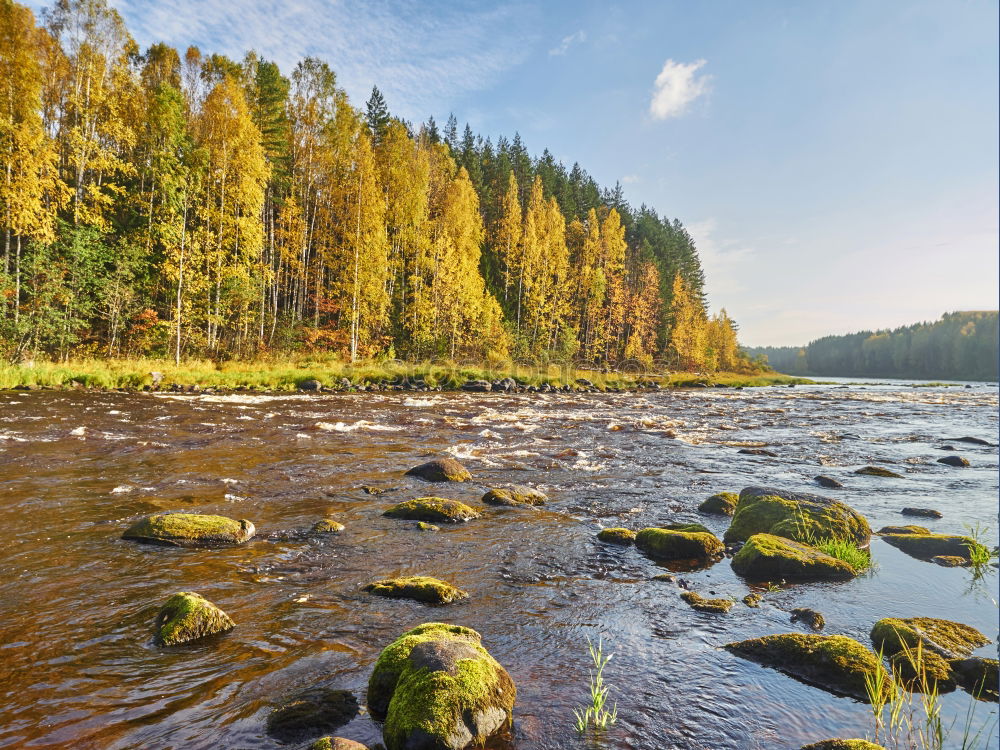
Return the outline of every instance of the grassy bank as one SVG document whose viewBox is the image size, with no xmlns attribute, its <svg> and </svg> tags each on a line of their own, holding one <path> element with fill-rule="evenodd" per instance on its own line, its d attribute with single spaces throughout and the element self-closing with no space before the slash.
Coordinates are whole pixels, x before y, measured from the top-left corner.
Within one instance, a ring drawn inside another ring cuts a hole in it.
<svg viewBox="0 0 1000 750">
<path fill-rule="evenodd" d="M 771 373 L 756 375 L 717 373 L 707 376 L 691 373 L 602 372 L 559 365 L 520 365 L 508 362 L 490 365 L 455 362 L 432 362 L 370 361 L 351 364 L 330 359 L 304 358 L 292 360 L 233 361 L 217 363 L 207 360 L 186 361 L 179 366 L 168 360 L 142 359 L 76 360 L 0 366 L 0 389 L 23 387 L 70 387 L 78 384 L 86 387 L 138 389 L 153 385 L 153 372 L 162 373 L 161 389 L 174 385 L 226 389 L 244 388 L 272 391 L 292 391 L 305 380 L 317 379 L 325 386 L 339 386 L 344 378 L 354 385 L 373 385 L 420 381 L 431 387 L 456 388 L 469 380 L 512 377 L 521 385 L 568 385 L 583 377 L 599 388 L 632 388 L 643 382 L 657 382 L 663 387 L 689 387 L 703 385 L 743 386 L 748 387 L 812 382 L 806 379 Z"/>
</svg>

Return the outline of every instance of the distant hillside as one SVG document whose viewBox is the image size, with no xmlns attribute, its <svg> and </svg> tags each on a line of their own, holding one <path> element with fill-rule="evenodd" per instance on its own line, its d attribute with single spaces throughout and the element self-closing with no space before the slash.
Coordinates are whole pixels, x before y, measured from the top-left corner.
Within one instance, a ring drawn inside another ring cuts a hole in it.
<svg viewBox="0 0 1000 750">
<path fill-rule="evenodd" d="M 766 356 L 769 366 L 780 372 L 799 375 L 877 377 L 996 381 L 998 377 L 998 311 L 968 311 L 944 314 L 940 320 L 915 324 L 891 330 L 866 331 L 838 336 L 828 336 L 813 341 L 804 347 L 757 347 L 744 350 L 752 357 Z"/>
</svg>

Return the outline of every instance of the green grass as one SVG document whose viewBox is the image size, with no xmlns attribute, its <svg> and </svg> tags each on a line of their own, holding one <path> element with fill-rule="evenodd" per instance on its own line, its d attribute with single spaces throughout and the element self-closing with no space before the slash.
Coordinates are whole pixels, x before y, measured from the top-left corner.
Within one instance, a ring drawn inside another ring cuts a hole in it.
<svg viewBox="0 0 1000 750">
<path fill-rule="evenodd" d="M 610 691 L 610 686 L 604 683 L 603 674 L 604 670 L 615 654 L 603 655 L 603 642 L 600 638 L 596 647 L 588 637 L 588 649 L 594 666 L 590 673 L 590 702 L 587 706 L 574 710 L 575 726 L 579 733 L 584 733 L 590 725 L 597 730 L 604 730 L 610 725 L 614 725 L 617 720 L 617 703 L 611 710 L 607 710 L 607 703 Z"/>
<path fill-rule="evenodd" d="M 808 542 L 813 546 L 828 555 L 848 563 L 858 572 L 862 572 L 872 567 L 872 561 L 869 550 L 860 548 L 848 540 L 829 538 Z"/>
<path fill-rule="evenodd" d="M 138 389 L 152 384 L 152 372 L 163 373 L 161 388 L 173 385 L 208 387 L 225 389 L 242 388 L 271 391 L 293 391 L 303 381 L 316 378 L 325 386 L 336 386 L 345 377 L 354 385 L 420 381 L 431 387 L 456 388 L 469 380 L 511 377 L 522 385 L 573 385 L 578 378 L 585 378 L 601 389 L 634 387 L 641 382 L 656 382 L 665 387 L 687 387 L 701 384 L 749 387 L 811 382 L 778 374 L 748 375 L 733 373 L 717 373 L 710 376 L 682 373 L 601 372 L 562 365 L 532 365 L 509 362 L 485 363 L 453 361 L 404 362 L 399 360 L 344 362 L 330 356 L 300 356 L 293 358 L 269 358 L 252 361 L 214 362 L 210 360 L 188 360 L 176 367 L 172 360 L 144 359 L 84 359 L 61 362 L 40 361 L 27 364 L 0 364 L 0 390 L 21 387 L 67 387 L 75 382 L 84 386 L 108 389 Z"/>
</svg>

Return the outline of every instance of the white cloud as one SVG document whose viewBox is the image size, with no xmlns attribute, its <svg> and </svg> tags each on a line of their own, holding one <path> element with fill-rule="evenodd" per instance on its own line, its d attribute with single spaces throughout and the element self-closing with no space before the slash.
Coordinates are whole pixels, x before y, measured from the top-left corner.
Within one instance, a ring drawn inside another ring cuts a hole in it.
<svg viewBox="0 0 1000 750">
<path fill-rule="evenodd" d="M 621 181 L 624 184 L 632 184 L 640 182 L 640 176 L 633 174 L 622 176 Z"/>
<path fill-rule="evenodd" d="M 706 75 L 696 76 L 696 72 L 706 64 L 706 60 L 700 60 L 690 63 L 680 63 L 668 58 L 654 83 L 654 88 L 649 110 L 654 119 L 666 119 L 684 114 L 691 103 L 709 90 L 710 77 Z"/>
<path fill-rule="evenodd" d="M 585 42 L 587 38 L 586 34 L 583 30 L 579 30 L 567 36 L 562 39 L 559 45 L 549 51 L 549 56 L 558 56 L 565 55 L 572 45 Z"/>
</svg>

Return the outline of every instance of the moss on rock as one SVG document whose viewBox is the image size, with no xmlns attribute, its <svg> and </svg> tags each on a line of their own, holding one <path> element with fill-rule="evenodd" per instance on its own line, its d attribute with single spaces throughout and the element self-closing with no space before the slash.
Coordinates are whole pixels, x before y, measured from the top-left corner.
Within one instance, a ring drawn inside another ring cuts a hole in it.
<svg viewBox="0 0 1000 750">
<path fill-rule="evenodd" d="M 920 692 L 932 688 L 940 693 L 953 691 L 957 685 L 949 662 L 936 653 L 921 648 L 914 651 L 902 651 L 890 656 L 889 662 L 896 680 L 913 692 Z"/>
<path fill-rule="evenodd" d="M 154 641 L 160 646 L 171 646 L 230 630 L 236 626 L 233 620 L 222 610 L 198 594 L 191 592 L 180 592 L 170 597 L 157 614 L 154 626 Z"/>
<path fill-rule="evenodd" d="M 967 560 L 959 556 L 943 555 L 938 555 L 931 558 L 931 561 L 944 567 L 959 567 L 968 564 Z"/>
<path fill-rule="evenodd" d="M 533 506 L 545 504 L 548 496 L 538 490 L 521 485 L 516 485 L 510 488 L 500 488 L 492 489 L 485 493 L 481 499 L 484 504 L 504 506 L 512 506 L 529 505 Z"/>
<path fill-rule="evenodd" d="M 883 746 L 861 739 L 828 739 L 802 746 L 801 750 L 886 750 Z"/>
<path fill-rule="evenodd" d="M 970 562 L 972 557 L 972 550 L 977 548 L 987 553 L 987 549 L 970 537 L 961 535 L 929 534 L 919 533 L 915 534 L 884 534 L 882 538 L 891 545 L 916 558 L 928 560 L 938 556 L 959 557 L 966 562 Z"/>
<path fill-rule="evenodd" d="M 711 496 L 701 503 L 698 508 L 699 511 L 705 513 L 732 516 L 734 512 L 739 499 L 739 495 L 732 492 L 722 492 Z"/>
<path fill-rule="evenodd" d="M 743 597 L 742 601 L 747 607 L 758 608 L 763 597 L 760 593 L 752 592 Z"/>
<path fill-rule="evenodd" d="M 867 466 L 855 471 L 855 474 L 888 478 L 903 478 L 903 476 L 897 473 L 883 467 L 873 466 Z"/>
<path fill-rule="evenodd" d="M 297 693 L 289 700 L 271 712 L 266 721 L 268 735 L 285 742 L 301 741 L 318 734 L 334 730 L 350 722 L 359 712 L 359 705 L 356 697 L 350 691 L 318 687 L 312 687 Z"/>
<path fill-rule="evenodd" d="M 934 618 L 916 617 L 914 618 L 884 618 L 876 622 L 870 634 L 873 644 L 887 655 L 893 655 L 907 649 L 913 652 L 920 643 L 923 651 L 930 651 L 948 659 L 967 657 L 977 648 L 990 643 L 989 639 L 979 631 L 969 626 L 949 620 Z"/>
<path fill-rule="evenodd" d="M 801 607 L 792 609 L 790 613 L 792 622 L 800 621 L 805 623 L 814 630 L 822 630 L 825 626 L 825 617 L 819 612 L 810 608 Z"/>
<path fill-rule="evenodd" d="M 890 525 L 883 527 L 876 533 L 880 535 L 899 534 L 924 535 L 931 535 L 930 530 L 925 527 L 915 525 L 895 526 Z"/>
<path fill-rule="evenodd" d="M 734 572 L 746 578 L 758 581 L 785 580 L 847 580 L 856 576 L 857 572 L 850 564 L 826 554 L 809 545 L 779 536 L 761 533 L 751 536 L 731 561 Z"/>
<path fill-rule="evenodd" d="M 422 497 L 395 504 L 383 513 L 387 517 L 419 521 L 434 522 L 459 523 L 474 519 L 479 517 L 479 513 L 469 506 L 456 500 L 434 497 Z"/>
<path fill-rule="evenodd" d="M 662 528 L 645 528 L 636 534 L 635 543 L 638 548 L 652 557 L 665 560 L 682 559 L 707 559 L 723 555 L 725 547 L 722 542 L 711 533 L 678 531 Z"/>
<path fill-rule="evenodd" d="M 765 533 L 800 541 L 828 538 L 849 540 L 860 546 L 866 545 L 870 538 L 871 530 L 867 521 L 861 514 L 842 502 L 812 494 L 787 492 L 769 488 L 749 487 L 742 490 L 730 527 L 723 536 L 726 542 L 744 541 L 754 534 Z"/>
<path fill-rule="evenodd" d="M 636 532 L 625 528 L 616 527 L 612 528 L 605 528 L 598 532 L 597 539 L 603 542 L 627 546 L 631 545 L 635 542 Z"/>
<path fill-rule="evenodd" d="M 492 736 L 510 729 L 516 689 L 507 672 L 482 646 L 478 632 L 461 626 L 427 623 L 407 632 L 383 650 L 375 666 L 368 688 L 368 705 L 373 717 L 384 722 L 383 736 L 388 750 L 403 750 L 407 748 L 439 748 L 453 750 L 482 745 Z"/>
<path fill-rule="evenodd" d="M 227 517 L 215 515 L 183 513 L 164 513 L 151 515 L 136 522 L 123 533 L 122 538 L 149 543 L 187 547 L 215 547 L 243 544 L 255 535 L 255 525 L 247 520 L 235 520 Z"/>
<path fill-rule="evenodd" d="M 992 658 L 976 657 L 957 660 L 952 660 L 950 664 L 957 683 L 974 697 L 980 700 L 996 702 L 1000 699 L 1000 674 L 998 674 L 998 660 Z"/>
<path fill-rule="evenodd" d="M 834 693 L 846 695 L 868 703 L 865 679 L 881 671 L 886 682 L 891 678 L 874 653 L 858 642 L 845 636 L 827 636 L 797 633 L 767 636 L 726 644 L 726 649 L 742 657 L 776 669 Z"/>
<path fill-rule="evenodd" d="M 676 524 L 667 524 L 659 528 L 662 528 L 673 531 L 678 531 L 690 533 L 703 533 L 712 534 L 712 531 L 700 523 L 678 523 Z"/>
<path fill-rule="evenodd" d="M 413 476 L 430 482 L 444 482 L 449 481 L 460 482 L 472 479 L 471 473 L 461 464 L 453 458 L 443 458 L 430 461 L 411 468 L 404 473 L 408 476 Z"/>
<path fill-rule="evenodd" d="M 346 529 L 344 525 L 332 519 L 327 518 L 319 521 L 314 524 L 311 530 L 315 533 L 339 533 Z"/>
<path fill-rule="evenodd" d="M 417 529 L 424 531 L 440 531 L 439 527 L 433 524 L 428 523 L 420 520 L 417 524 Z"/>
<path fill-rule="evenodd" d="M 446 604 L 469 597 L 468 593 L 444 581 L 429 576 L 412 576 L 379 580 L 365 586 L 364 590 L 375 595 L 392 598 L 406 598 L 430 604 Z"/>
<path fill-rule="evenodd" d="M 734 606 L 735 602 L 730 599 L 721 599 L 723 598 L 709 599 L 705 598 L 696 592 L 690 591 L 681 592 L 681 598 L 694 609 L 701 612 L 720 613 L 726 613 Z"/>
<path fill-rule="evenodd" d="M 369 750 L 368 746 L 356 741 L 338 737 L 324 737 L 314 741 L 308 746 L 308 750 Z"/>
</svg>

